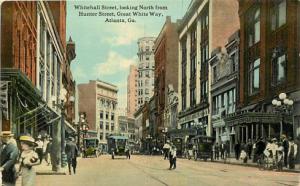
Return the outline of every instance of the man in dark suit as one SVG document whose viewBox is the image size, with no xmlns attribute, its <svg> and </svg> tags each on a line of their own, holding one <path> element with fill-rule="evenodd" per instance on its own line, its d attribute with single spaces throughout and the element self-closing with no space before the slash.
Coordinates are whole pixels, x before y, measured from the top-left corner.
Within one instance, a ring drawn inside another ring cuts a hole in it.
<svg viewBox="0 0 300 186">
<path fill-rule="evenodd" d="M 17 147 L 15 139 L 13 138 L 13 134 L 9 131 L 3 131 L 0 135 L 2 143 L 3 143 L 4 147 L 2 148 L 1 155 L 1 165 L 0 170 L 2 173 L 2 178 L 3 184 L 8 186 L 11 185 L 15 185 L 16 179 L 17 179 L 15 165 L 16 164 L 19 152 Z"/>
<path fill-rule="evenodd" d="M 66 144 L 65 151 L 67 156 L 68 162 L 69 173 L 71 176 L 71 164 L 72 166 L 74 175 L 75 174 L 76 174 L 77 159 L 78 149 L 75 143 L 73 138 L 71 136 Z"/>
</svg>

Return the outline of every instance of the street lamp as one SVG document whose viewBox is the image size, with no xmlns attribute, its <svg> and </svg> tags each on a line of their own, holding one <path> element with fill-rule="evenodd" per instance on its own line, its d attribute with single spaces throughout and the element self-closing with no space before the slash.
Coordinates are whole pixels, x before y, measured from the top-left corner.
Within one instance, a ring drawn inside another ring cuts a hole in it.
<svg viewBox="0 0 300 186">
<path fill-rule="evenodd" d="M 60 103 L 56 103 L 55 104 L 56 98 L 55 96 L 52 96 L 53 106 L 55 106 L 60 109 L 61 113 L 61 162 L 62 160 L 61 165 L 63 167 L 67 166 L 66 165 L 67 159 L 67 157 L 65 153 L 65 120 L 64 122 L 65 112 L 66 106 L 64 102 L 65 96 L 66 95 L 61 94 L 60 97 Z M 75 98 L 72 96 L 71 97 L 70 95 L 69 100 L 71 104 L 75 101 Z"/>
<path fill-rule="evenodd" d="M 289 115 L 289 112 L 294 103 L 293 100 L 287 98 L 287 97 L 286 93 L 280 93 L 278 97 L 279 97 L 279 100 L 275 99 L 272 100 L 272 104 L 276 110 L 277 109 L 281 114 L 282 119 L 281 117 L 280 127 L 280 137 L 282 134 L 283 130 L 283 126 L 284 114 L 288 113 Z"/>
</svg>

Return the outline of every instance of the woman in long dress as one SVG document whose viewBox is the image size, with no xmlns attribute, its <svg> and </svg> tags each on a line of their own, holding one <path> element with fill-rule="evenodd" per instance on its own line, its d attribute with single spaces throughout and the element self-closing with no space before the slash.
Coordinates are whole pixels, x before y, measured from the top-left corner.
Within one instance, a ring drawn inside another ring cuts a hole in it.
<svg viewBox="0 0 300 186">
<path fill-rule="evenodd" d="M 22 175 L 22 186 L 33 186 L 35 185 L 35 181 L 36 173 L 33 166 L 38 165 L 39 163 L 39 159 L 38 154 L 34 151 L 34 147 L 37 145 L 32 137 L 28 136 L 21 136 L 20 139 L 21 150 L 22 152 L 20 158 L 20 171 Z"/>
</svg>

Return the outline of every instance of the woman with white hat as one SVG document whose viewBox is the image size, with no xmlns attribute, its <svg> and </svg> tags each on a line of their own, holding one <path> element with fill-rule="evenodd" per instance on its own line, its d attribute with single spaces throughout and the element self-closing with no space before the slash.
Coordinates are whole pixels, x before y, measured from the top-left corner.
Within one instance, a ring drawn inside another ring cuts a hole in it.
<svg viewBox="0 0 300 186">
<path fill-rule="evenodd" d="M 38 165 L 39 163 L 39 158 L 36 152 L 33 150 L 35 146 L 37 146 L 34 139 L 30 136 L 20 136 L 20 142 L 22 153 L 21 152 L 20 163 L 20 171 L 22 175 L 22 186 L 34 186 L 35 184 L 35 179 L 36 173 L 33 167 L 34 165 Z"/>
</svg>

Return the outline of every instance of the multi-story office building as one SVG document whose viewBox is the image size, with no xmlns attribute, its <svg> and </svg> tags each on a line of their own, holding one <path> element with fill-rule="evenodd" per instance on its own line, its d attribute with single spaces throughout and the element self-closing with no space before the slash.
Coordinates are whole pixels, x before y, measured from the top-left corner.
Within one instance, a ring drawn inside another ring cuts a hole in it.
<svg viewBox="0 0 300 186">
<path fill-rule="evenodd" d="M 154 91 L 156 107 L 156 123 L 155 132 L 158 138 L 163 139 L 163 135 L 162 131 L 167 127 L 171 128 L 171 123 L 166 119 L 169 114 L 170 109 L 166 109 L 168 108 L 170 103 L 168 98 L 169 88 L 170 86 L 173 87 L 173 91 L 177 92 L 178 80 L 178 34 L 177 30 L 179 23 L 179 19 L 176 23 L 171 21 L 171 17 L 167 16 L 165 23 L 162 28 L 160 33 L 155 41 L 154 49 L 155 57 L 155 80 Z M 174 122 L 178 123 L 176 120 Z"/>
<path fill-rule="evenodd" d="M 143 105 L 146 101 L 148 102 L 153 95 L 154 89 L 154 64 L 155 66 L 154 59 L 154 44 L 155 38 L 153 37 L 143 37 L 138 40 L 138 54 L 137 52 L 138 58 L 138 66 L 137 73 L 138 71 L 137 84 L 137 106 L 138 108 Z"/>
<path fill-rule="evenodd" d="M 217 143 L 228 143 L 231 151 L 233 149 L 235 142 L 234 130 L 231 128 L 225 125 L 224 118 L 226 115 L 234 113 L 236 111 L 236 107 L 238 87 L 238 72 L 239 50 L 239 30 L 233 34 L 233 35 L 229 37 L 228 42 L 225 47 L 226 51 L 221 51 L 225 49 L 220 47 L 219 47 L 214 50 L 211 55 L 209 62 L 211 66 L 212 71 L 211 76 L 211 94 L 212 98 L 211 111 L 211 119 L 213 130 L 212 134 L 215 138 Z"/>
<path fill-rule="evenodd" d="M 83 84 L 78 84 L 79 96 L 79 111 L 86 113 L 89 129 L 96 131 L 101 143 L 103 144 L 107 144 L 107 137 L 110 135 L 116 134 L 118 131 L 117 121 L 118 117 L 118 113 L 117 106 L 118 102 L 117 97 L 118 90 L 117 86 L 111 84 L 100 80 L 90 80 L 89 83 Z"/>
<path fill-rule="evenodd" d="M 137 75 L 138 75 L 136 66 L 131 64 L 129 74 L 127 80 L 127 116 L 129 117 L 133 117 L 134 112 L 136 111 L 138 106 L 137 99 Z"/>
<path fill-rule="evenodd" d="M 179 120 L 179 127 L 188 129 L 195 127 L 199 133 L 210 136 L 212 132 L 210 113 L 211 99 L 210 87 L 211 83 L 210 75 L 211 71 L 208 62 L 212 50 L 219 46 L 224 46 L 229 36 L 239 28 L 238 15 L 238 2 L 234 0 L 228 0 L 224 1 L 218 0 L 194 0 L 191 4 L 188 10 L 184 16 L 179 27 L 179 58 L 178 69 L 179 77 L 178 82 L 179 104 L 179 112 L 178 116 Z M 186 131 L 193 131 L 191 130 L 183 130 Z"/>
<path fill-rule="evenodd" d="M 239 1 L 240 29 L 240 50 L 239 99 L 237 113 L 233 114 L 225 119 L 226 125 L 234 128 L 238 141 L 245 142 L 249 139 L 255 140 L 261 137 L 266 138 L 279 137 L 284 134 L 290 137 L 295 137 L 299 136 L 299 130 L 300 126 L 299 113 L 300 108 L 299 103 L 300 80 L 299 76 L 300 68 L 299 64 L 300 42 L 300 29 L 299 1 L 290 1 L 286 0 L 278 1 L 256 1 L 246 0 L 244 1 Z M 285 93 L 288 99 L 281 100 L 286 96 L 279 96 L 280 93 Z M 273 106 L 272 101 L 274 99 L 278 100 L 274 102 L 277 106 Z M 280 110 L 280 108 L 285 108 L 285 110 Z"/>
</svg>

